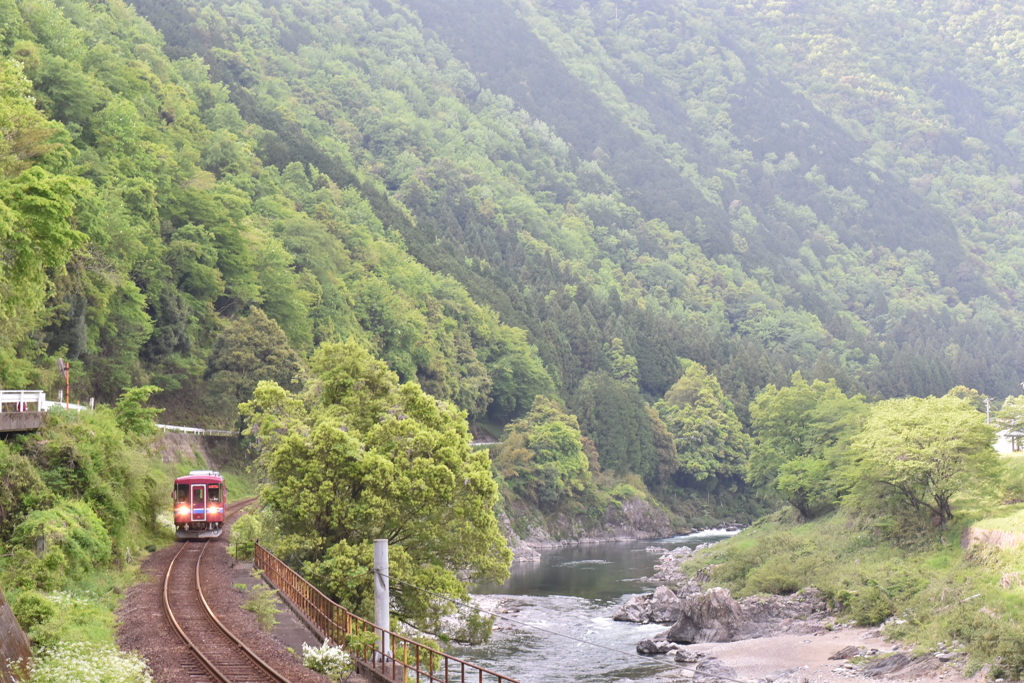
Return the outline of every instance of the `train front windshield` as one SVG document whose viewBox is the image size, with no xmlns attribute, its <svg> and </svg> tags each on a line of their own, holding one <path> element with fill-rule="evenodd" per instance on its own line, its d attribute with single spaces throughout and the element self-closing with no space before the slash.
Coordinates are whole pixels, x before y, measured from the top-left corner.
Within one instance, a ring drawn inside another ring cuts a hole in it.
<svg viewBox="0 0 1024 683">
<path fill-rule="evenodd" d="M 175 487 L 175 503 L 188 503 L 189 495 L 189 488 L 188 484 L 177 484 Z"/>
</svg>

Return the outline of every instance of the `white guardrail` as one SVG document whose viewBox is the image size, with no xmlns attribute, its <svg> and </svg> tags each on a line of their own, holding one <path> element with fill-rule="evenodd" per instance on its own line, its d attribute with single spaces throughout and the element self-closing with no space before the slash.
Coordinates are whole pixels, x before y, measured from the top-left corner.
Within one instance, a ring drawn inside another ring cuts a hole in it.
<svg viewBox="0 0 1024 683">
<path fill-rule="evenodd" d="M 88 409 L 86 405 L 47 400 L 45 392 L 36 390 L 1 390 L 0 395 L 0 412 L 48 412 L 53 408 L 65 409 L 80 411 Z M 190 434 L 214 436 L 235 436 L 236 432 L 228 430 L 207 429 L 169 425 L 157 424 L 156 426 L 162 430 Z"/>
<path fill-rule="evenodd" d="M 65 408 L 78 411 L 87 409 L 87 406 L 78 404 L 66 404 L 60 401 L 47 401 L 45 392 L 33 390 L 2 390 L 0 394 L 0 412 L 48 412 L 52 407 Z"/>
<path fill-rule="evenodd" d="M 157 427 L 165 431 L 169 431 L 190 434 L 214 436 L 235 436 L 238 432 L 227 430 L 223 430 L 196 428 L 170 425 L 156 424 Z"/>
</svg>

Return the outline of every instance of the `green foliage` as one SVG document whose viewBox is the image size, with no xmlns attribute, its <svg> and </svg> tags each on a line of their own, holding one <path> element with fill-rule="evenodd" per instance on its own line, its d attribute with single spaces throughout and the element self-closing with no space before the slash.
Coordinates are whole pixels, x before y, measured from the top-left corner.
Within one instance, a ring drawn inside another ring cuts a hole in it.
<svg viewBox="0 0 1024 683">
<path fill-rule="evenodd" d="M 222 406 L 225 402 L 220 397 L 230 397 L 226 404 L 232 407 L 238 403 L 249 400 L 258 383 L 265 380 L 274 381 L 283 386 L 290 386 L 293 379 L 297 378 L 302 368 L 299 356 L 290 345 L 287 337 L 277 322 L 261 310 L 253 306 L 246 317 L 228 322 L 218 339 L 208 362 L 206 374 L 210 381 L 212 392 Z"/>
<path fill-rule="evenodd" d="M 587 375 L 574 397 L 572 405 L 578 417 L 582 433 L 593 440 L 600 455 L 601 469 L 610 469 L 623 474 L 632 472 L 638 474 L 650 483 L 654 483 L 657 476 L 659 459 L 662 455 L 656 445 L 656 432 L 653 420 L 658 418 L 656 413 L 652 416 L 636 385 L 614 379 L 604 371 Z"/>
<path fill-rule="evenodd" d="M 264 509 L 254 510 L 251 510 L 239 518 L 232 524 L 229 549 L 229 553 L 237 559 L 242 560 L 252 559 L 255 551 L 255 543 L 259 541 L 269 546 L 274 544 L 276 537 L 275 519 Z"/>
<path fill-rule="evenodd" d="M 997 422 L 1010 431 L 1021 431 L 1024 427 L 1024 396 L 1009 396 L 1004 401 L 999 411 L 993 416 Z"/>
<path fill-rule="evenodd" d="M 556 403 L 541 396 L 537 396 L 530 411 L 522 418 L 511 423 L 501 444 L 493 450 L 493 468 L 516 494 L 546 509 L 554 509 L 567 498 L 584 490 L 591 482 L 589 461 L 583 450 L 582 438 L 576 418 L 563 412 Z"/>
<path fill-rule="evenodd" d="M 72 413 L 51 412 L 38 440 L 30 442 L 26 450 L 47 487 L 57 496 L 85 499 L 102 520 L 113 541 L 121 549 L 135 545 L 132 538 L 154 530 L 156 513 L 166 505 L 162 483 L 151 470 L 143 455 L 130 444 L 125 433 L 118 427 L 115 409 L 102 409 Z"/>
<path fill-rule="evenodd" d="M 710 491 L 718 485 L 734 486 L 743 479 L 747 457 L 751 449 L 751 439 L 744 433 L 731 403 L 725 396 L 717 379 L 698 363 L 689 362 L 683 375 L 654 407 L 672 435 L 679 462 L 678 480 L 681 475 L 702 484 Z"/>
<path fill-rule="evenodd" d="M 132 387 L 124 390 L 114 407 L 114 414 L 117 425 L 127 434 L 139 436 L 150 436 L 156 433 L 157 429 L 155 423 L 157 416 L 163 411 L 159 408 L 149 407 L 144 409 L 143 404 L 147 402 L 152 395 L 161 391 L 159 387 L 149 385 L 140 387 Z"/>
<path fill-rule="evenodd" d="M 397 590 L 392 613 L 426 631 L 440 631 L 442 617 L 449 612 L 417 591 L 398 589 L 400 580 L 461 599 L 468 593 L 459 578 L 502 580 L 507 574 L 511 557 L 493 514 L 498 495 L 485 451 L 472 451 L 464 412 L 426 395 L 416 383 L 399 384 L 397 375 L 353 341 L 342 344 L 324 344 L 312 358 L 312 377 L 304 394 L 293 395 L 271 382 L 260 382 L 252 400 L 241 407 L 260 455 L 257 465 L 268 481 L 261 492 L 261 501 L 274 516 L 281 534 L 273 548 L 314 582 L 359 614 L 372 614 L 372 586 L 364 571 L 372 565 L 373 539 L 389 538 L 391 573 Z"/>
<path fill-rule="evenodd" d="M 1023 378 L 1003 359 L 1020 354 L 1016 243 L 1018 132 L 1010 124 L 1020 104 L 999 12 L 949 10 L 977 31 L 955 39 L 923 29 L 947 21 L 931 7 L 884 8 L 880 16 L 919 27 L 903 41 L 846 6 L 780 17 L 758 5 L 724 13 L 720 2 L 650 14 L 635 4 L 571 13 L 556 3 L 519 16 L 507 3 L 474 0 L 471 12 L 451 13 L 434 0 L 408 0 L 394 13 L 372 2 L 264 5 L 135 1 L 135 9 L 71 0 L 56 6 L 5 9 L 0 63 L 0 172 L 7 181 L 0 199 L 0 382 L 9 387 L 45 382 L 51 354 L 64 353 L 82 366 L 76 391 L 112 402 L 124 386 L 152 384 L 166 389 L 159 402 L 173 411 L 196 392 L 214 407 L 255 382 L 225 358 L 234 326 L 251 324 L 253 306 L 279 325 L 291 348 L 304 355 L 325 341 L 358 338 L 405 380 L 471 414 L 504 423 L 525 415 L 537 395 L 557 395 L 571 405 L 586 376 L 603 371 L 654 401 L 679 378 L 678 357 L 693 358 L 714 375 L 742 423 L 749 400 L 766 384 L 780 385 L 794 371 L 874 396 L 937 395 L 955 383 L 1004 394 Z M 920 49 L 935 57 L 939 72 L 913 75 L 894 66 Z M 639 457 L 648 483 L 664 483 L 667 459 Z M 698 453 L 687 464 L 706 486 L 715 463 Z M 742 58 L 720 36 L 750 33 L 750 54 Z M 848 30 L 865 37 L 849 50 L 826 50 Z M 799 94 L 770 80 L 769 73 L 793 73 Z M 855 73 L 851 82 L 825 82 L 821 73 Z M 204 39 L 217 26 L 217 48 Z"/>
<path fill-rule="evenodd" d="M 993 429 L 969 401 L 953 396 L 939 398 L 892 399 L 874 405 L 863 429 L 851 445 L 852 460 L 847 475 L 853 481 L 852 496 L 861 507 L 881 507 L 899 518 L 925 512 L 944 524 L 954 518 L 953 501 L 956 496 L 976 496 L 990 488 L 997 474 L 998 458 L 992 447 L 995 438 Z"/>
<path fill-rule="evenodd" d="M 52 494 L 47 488 L 30 460 L 23 455 L 10 449 L 6 443 L 0 442 L 0 539 L 8 538 L 15 527 L 33 510 L 46 507 L 52 504 Z"/>
<path fill-rule="evenodd" d="M 111 559 L 111 539 L 101 520 L 87 502 L 63 500 L 50 509 L 33 511 L 14 530 L 10 542 L 35 551 L 40 561 L 36 581 L 40 588 L 51 590 L 64 587 L 68 580 L 79 578 L 93 568 L 103 566 Z"/>
<path fill-rule="evenodd" d="M 265 631 L 271 631 L 278 622 L 275 616 L 282 611 L 278 608 L 277 591 L 261 583 L 258 583 L 248 588 L 243 584 L 236 584 L 236 588 L 248 593 L 248 597 L 242 605 L 242 609 L 251 612 L 255 615 L 260 628 Z"/>
<path fill-rule="evenodd" d="M 835 475 L 849 441 L 860 429 L 866 407 L 861 396 L 847 397 L 839 388 L 834 380 L 807 382 L 799 372 L 792 375 L 791 386 L 780 389 L 771 384 L 762 391 L 751 405 L 752 427 L 757 438 L 750 460 L 749 481 L 764 494 L 784 500 L 795 507 L 805 519 L 836 504 L 845 487 Z"/>
</svg>

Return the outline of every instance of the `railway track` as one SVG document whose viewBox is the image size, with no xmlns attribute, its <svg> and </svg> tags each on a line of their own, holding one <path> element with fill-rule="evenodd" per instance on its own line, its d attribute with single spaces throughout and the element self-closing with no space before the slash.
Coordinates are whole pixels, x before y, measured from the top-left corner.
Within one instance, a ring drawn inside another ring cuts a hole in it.
<svg viewBox="0 0 1024 683">
<path fill-rule="evenodd" d="M 210 540 L 185 541 L 168 568 L 163 586 L 163 606 L 169 622 L 194 656 L 194 662 L 183 662 L 183 666 L 194 683 L 290 683 L 261 659 L 224 626 L 212 611 L 203 594 L 201 575 L 202 559 Z M 252 500 L 246 500 L 229 506 L 229 515 L 235 514 Z"/>
</svg>

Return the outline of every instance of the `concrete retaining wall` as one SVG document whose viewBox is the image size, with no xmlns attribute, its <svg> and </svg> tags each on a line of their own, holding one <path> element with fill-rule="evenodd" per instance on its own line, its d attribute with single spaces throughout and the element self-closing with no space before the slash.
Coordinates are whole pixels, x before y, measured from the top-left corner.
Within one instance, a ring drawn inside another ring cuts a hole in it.
<svg viewBox="0 0 1024 683">
<path fill-rule="evenodd" d="M 38 429 L 42 426 L 44 418 L 46 414 L 42 412 L 30 411 L 32 412 L 6 412 L 0 413 L 0 433 L 5 432 L 18 432 L 33 431 Z"/>
<path fill-rule="evenodd" d="M 22 680 L 18 668 L 9 666 L 7 662 L 15 662 L 22 661 L 27 663 L 31 656 L 29 640 L 18 624 L 1 588 L 0 591 L 0 683 L 19 683 L 23 680 L 28 680 L 27 676 Z"/>
</svg>

